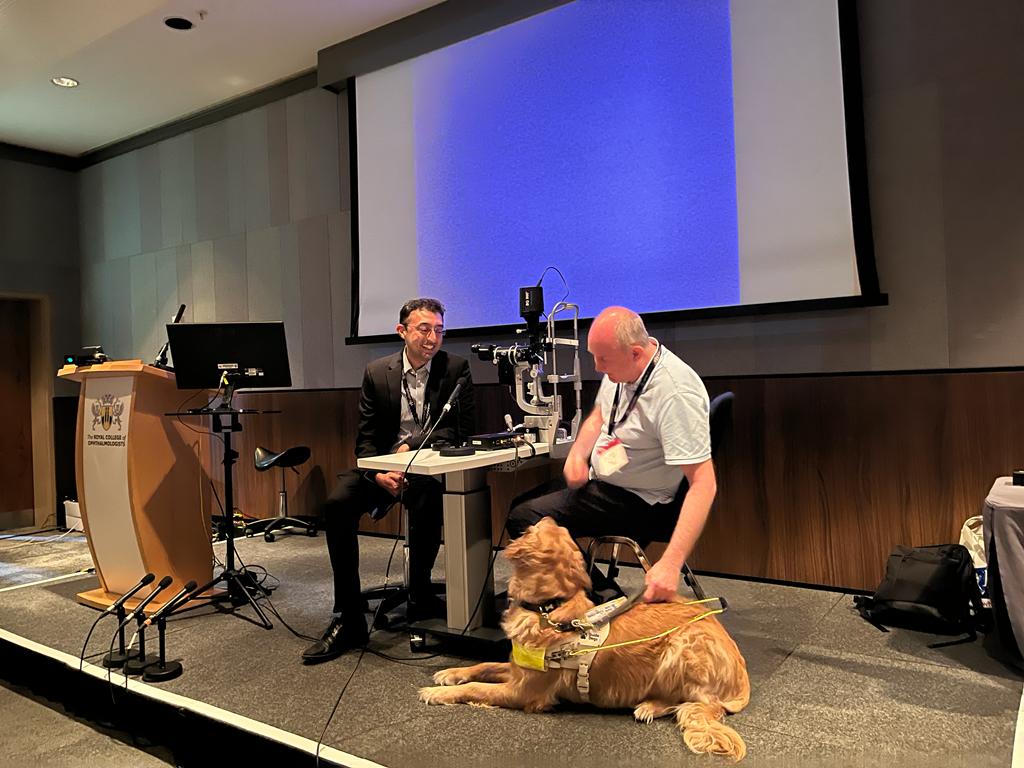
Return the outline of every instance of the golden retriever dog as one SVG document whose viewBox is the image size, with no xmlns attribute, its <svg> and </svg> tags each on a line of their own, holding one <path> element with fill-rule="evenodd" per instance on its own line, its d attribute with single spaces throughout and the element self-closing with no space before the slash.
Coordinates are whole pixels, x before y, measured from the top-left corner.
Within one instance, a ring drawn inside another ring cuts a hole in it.
<svg viewBox="0 0 1024 768">
<path fill-rule="evenodd" d="M 689 605 L 680 597 L 677 602 L 638 604 L 612 620 L 605 646 L 659 635 L 675 627 L 680 628 L 657 639 L 594 652 L 589 671 L 589 703 L 604 708 L 632 708 L 636 720 L 645 723 L 673 713 L 686 745 L 695 753 L 715 753 L 740 761 L 747 749 L 738 732 L 721 722 L 725 713 L 739 713 L 748 703 L 750 690 L 745 661 L 732 638 L 714 616 L 693 620 L 708 610 L 706 604 Z M 537 606 L 562 601 L 549 615 L 550 621 L 565 626 L 595 606 L 585 595 L 590 583 L 582 555 L 566 529 L 545 517 L 504 550 L 513 570 L 508 589 L 510 604 L 502 619 L 502 629 L 513 642 L 531 649 L 549 649 L 563 645 L 578 635 L 558 629 L 522 605 Z M 419 695 L 424 703 L 489 705 L 535 712 L 550 710 L 558 701 L 583 702 L 577 687 L 577 669 L 534 669 L 508 661 L 445 669 L 433 675 L 437 686 L 421 688 Z"/>
</svg>

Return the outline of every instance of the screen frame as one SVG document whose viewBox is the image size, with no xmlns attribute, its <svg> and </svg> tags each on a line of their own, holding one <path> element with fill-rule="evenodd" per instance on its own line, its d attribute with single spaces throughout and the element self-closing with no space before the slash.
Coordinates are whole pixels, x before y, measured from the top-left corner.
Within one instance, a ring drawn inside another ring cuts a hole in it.
<svg viewBox="0 0 1024 768">
<path fill-rule="evenodd" d="M 857 0 L 835 0 L 838 9 L 840 57 L 843 87 L 844 114 L 852 230 L 858 279 L 861 287 L 861 294 L 827 298 L 707 307 L 640 313 L 646 322 L 678 322 L 850 309 L 888 305 L 888 294 L 881 292 L 876 263 L 868 185 L 864 116 L 857 11 Z M 344 340 L 346 345 L 374 344 L 394 340 L 395 333 L 358 334 L 360 302 L 357 113 L 356 75 L 367 72 L 357 72 L 344 79 L 347 100 L 351 215 L 351 311 L 349 333 Z M 469 338 L 482 335 L 512 334 L 521 324 L 500 324 L 449 329 L 445 338 Z M 391 61 L 376 64 L 370 71 L 413 58 L 429 51 L 406 52 L 399 44 Z M 409 33 L 409 25 L 403 24 L 394 32 L 403 36 Z M 580 317 L 579 325 L 587 328 L 594 317 Z M 460 41 L 456 39 L 434 46 L 433 50 Z M 479 30 L 458 39 L 467 39 L 487 30 Z M 509 302 L 515 301 L 517 296 L 510 291 Z M 515 20 L 509 20 L 492 27 L 497 28 Z M 377 33 L 386 33 L 388 27 L 383 27 Z M 399 307 L 395 306 L 396 322 Z M 552 8 L 565 3 L 553 3 Z"/>
</svg>

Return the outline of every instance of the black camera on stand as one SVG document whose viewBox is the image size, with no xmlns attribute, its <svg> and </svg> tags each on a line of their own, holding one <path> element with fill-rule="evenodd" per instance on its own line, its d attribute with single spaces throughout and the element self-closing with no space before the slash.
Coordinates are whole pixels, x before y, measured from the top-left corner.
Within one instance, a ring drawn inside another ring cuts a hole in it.
<svg viewBox="0 0 1024 768">
<path fill-rule="evenodd" d="M 498 366 L 498 377 L 501 384 L 512 385 L 515 381 L 515 369 L 517 365 L 531 366 L 544 364 L 546 352 L 551 348 L 545 341 L 540 318 L 543 313 L 543 289 L 538 285 L 519 288 L 520 308 L 520 315 L 527 323 L 525 331 L 529 341 L 525 344 L 515 344 L 505 347 L 492 344 L 472 344 L 471 349 L 483 362 L 491 362 Z M 516 333 L 523 333 L 525 329 L 517 329 Z"/>
<path fill-rule="evenodd" d="M 558 301 L 548 314 L 546 323 L 540 322 L 544 311 L 542 287 L 538 285 L 519 288 L 520 314 L 526 322 L 526 328 L 516 331 L 527 336 L 527 341 L 503 347 L 492 344 L 475 344 L 470 348 L 482 360 L 497 365 L 499 382 L 510 387 L 517 404 L 526 415 L 523 424 L 516 428 L 507 414 L 506 421 L 510 430 L 519 434 L 528 433 L 549 446 L 551 455 L 557 458 L 567 455 L 579 424 L 581 405 L 581 383 L 578 352 L 578 305 Z M 575 390 L 576 413 L 567 429 L 561 427 L 562 401 L 558 386 L 571 384 Z M 572 338 L 559 338 L 555 336 L 554 317 L 558 312 L 573 311 Z M 569 348 L 574 354 L 570 372 L 559 374 L 557 348 Z"/>
</svg>

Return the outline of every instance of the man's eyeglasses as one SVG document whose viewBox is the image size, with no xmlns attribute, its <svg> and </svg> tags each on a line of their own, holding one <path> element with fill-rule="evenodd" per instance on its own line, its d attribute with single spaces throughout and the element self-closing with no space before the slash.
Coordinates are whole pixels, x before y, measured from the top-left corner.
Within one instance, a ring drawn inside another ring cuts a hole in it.
<svg viewBox="0 0 1024 768">
<path fill-rule="evenodd" d="M 419 324 L 421 325 L 412 326 L 406 325 L 406 328 L 414 330 L 419 334 L 423 336 L 428 336 L 433 332 L 436 336 L 441 337 L 445 334 L 445 330 L 444 326 L 432 326 L 428 324 Z"/>
</svg>

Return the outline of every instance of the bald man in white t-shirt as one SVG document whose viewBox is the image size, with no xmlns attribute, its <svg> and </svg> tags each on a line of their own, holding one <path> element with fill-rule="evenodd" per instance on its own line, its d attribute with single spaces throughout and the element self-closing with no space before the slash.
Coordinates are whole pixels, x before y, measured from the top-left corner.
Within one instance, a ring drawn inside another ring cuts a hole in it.
<svg viewBox="0 0 1024 768">
<path fill-rule="evenodd" d="M 708 394 L 701 380 L 689 366 L 647 334 L 641 317 L 625 307 L 608 307 L 595 318 L 587 338 L 597 371 L 604 374 L 594 409 L 582 425 L 563 469 L 567 489 L 521 502 L 511 510 L 507 529 L 514 539 L 545 515 L 553 518 L 576 536 L 622 535 L 642 541 L 669 540 L 665 552 L 646 575 L 645 601 L 665 601 L 677 594 L 681 570 L 705 525 L 717 487 L 711 456 Z M 684 477 L 690 484 L 680 509 L 673 500 Z"/>
</svg>

